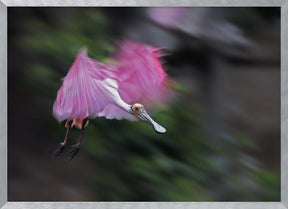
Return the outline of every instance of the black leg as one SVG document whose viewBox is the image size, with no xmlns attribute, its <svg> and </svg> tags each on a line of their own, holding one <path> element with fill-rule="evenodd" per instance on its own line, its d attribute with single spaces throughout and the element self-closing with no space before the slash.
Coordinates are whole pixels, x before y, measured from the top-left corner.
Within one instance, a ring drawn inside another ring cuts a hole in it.
<svg viewBox="0 0 288 209">
<path fill-rule="evenodd" d="M 64 141 L 57 146 L 59 147 L 55 150 L 54 154 L 54 157 L 58 157 L 63 151 L 66 146 L 69 133 L 70 128 L 72 124 L 72 120 L 71 120 L 67 122 L 69 123 L 68 124 L 66 133 Z"/>
<path fill-rule="evenodd" d="M 82 123 L 82 125 L 79 139 L 77 144 L 73 145 L 71 150 L 69 152 L 70 157 L 70 161 L 77 155 L 79 151 L 82 144 L 82 140 L 83 138 L 85 125 L 88 120 L 86 119 L 84 119 Z"/>
</svg>

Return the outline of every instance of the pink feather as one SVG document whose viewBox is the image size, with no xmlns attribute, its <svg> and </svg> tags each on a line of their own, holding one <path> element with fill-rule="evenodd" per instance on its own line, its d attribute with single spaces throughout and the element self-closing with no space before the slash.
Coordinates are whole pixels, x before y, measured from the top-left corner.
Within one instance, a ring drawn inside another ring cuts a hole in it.
<svg viewBox="0 0 288 209">
<path fill-rule="evenodd" d="M 119 87 L 119 92 L 121 97 L 127 102 L 131 103 L 140 102 L 144 103 L 153 100 L 159 101 L 159 97 L 161 97 L 163 82 L 166 76 L 166 74 L 163 69 L 160 62 L 159 57 L 163 55 L 159 52 L 159 48 L 149 46 L 134 42 L 123 42 L 120 46 L 116 58 L 119 67 L 117 73 L 118 79 L 120 80 Z"/>
<path fill-rule="evenodd" d="M 164 102 L 168 94 L 168 89 L 165 84 L 166 74 L 161 65 L 159 58 L 165 54 L 159 52 L 160 48 L 153 47 L 148 45 L 144 45 L 136 42 L 125 41 L 120 43 L 116 58 L 118 68 L 117 72 L 117 76 L 119 88 L 118 91 L 123 101 L 129 104 L 139 103 L 144 104 L 150 110 L 154 103 Z M 136 118 L 115 105 L 110 105 L 103 110 L 98 116 L 104 116 L 109 119 L 113 118 L 118 119 L 126 118 L 131 120 Z"/>
<path fill-rule="evenodd" d="M 104 88 L 105 78 L 114 78 L 116 70 L 113 66 L 95 61 L 87 56 L 87 50 L 82 48 L 78 53 L 68 73 L 63 80 L 62 86 L 59 91 L 55 103 L 54 101 L 53 112 L 55 117 L 60 121 L 67 119 L 83 119 L 87 117 L 92 118 L 96 117 L 99 112 L 109 103 L 113 103 L 110 93 Z"/>
<path fill-rule="evenodd" d="M 122 100 L 128 104 L 140 103 L 144 104 L 149 104 L 163 101 L 167 94 L 167 89 L 164 83 L 166 76 L 159 59 L 163 54 L 160 53 L 158 48 L 153 47 L 134 42 L 126 42 L 121 43 L 116 57 L 117 65 L 106 64 L 95 61 L 87 56 L 87 50 L 85 49 L 79 51 L 68 73 L 65 77 L 54 104 L 53 109 L 54 116 L 60 121 L 67 119 L 75 119 L 93 118 L 99 116 L 103 116 L 109 119 L 120 119 L 124 118 L 132 120 L 137 118 L 128 113 L 116 105 L 113 100 L 113 95 L 104 87 L 108 85 L 105 79 L 111 79 L 117 82 L 118 86 L 118 92 Z"/>
</svg>

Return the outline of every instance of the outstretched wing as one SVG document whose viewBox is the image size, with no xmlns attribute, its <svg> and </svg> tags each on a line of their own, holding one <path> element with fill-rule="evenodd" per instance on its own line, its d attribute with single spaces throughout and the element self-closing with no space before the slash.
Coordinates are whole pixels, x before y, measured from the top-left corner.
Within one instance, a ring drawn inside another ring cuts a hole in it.
<svg viewBox="0 0 288 209">
<path fill-rule="evenodd" d="M 166 74 L 164 71 L 159 58 L 163 55 L 159 50 L 161 49 L 147 45 L 144 45 L 136 42 L 126 41 L 119 44 L 119 48 L 115 58 L 117 62 L 118 69 L 117 67 L 118 92 L 123 101 L 129 104 L 140 103 L 151 109 L 152 104 L 163 102 L 167 95 L 168 89 L 165 84 Z M 127 119 L 133 119 L 136 117 L 132 117 L 117 106 L 112 104 L 104 108 L 98 116 L 104 116 L 109 119 L 113 118 L 118 119 L 126 118 Z"/>
<path fill-rule="evenodd" d="M 117 73 L 118 79 L 120 80 L 119 85 L 119 93 L 122 98 L 125 102 L 132 103 L 138 102 L 143 103 L 148 103 L 152 101 L 161 101 L 161 97 L 163 99 L 165 86 L 164 81 L 166 77 L 166 73 L 164 71 L 159 58 L 162 56 L 159 48 L 153 47 L 148 45 L 144 45 L 136 42 L 130 42 L 126 41 L 121 44 L 118 52 L 116 57 L 119 67 Z"/>
<path fill-rule="evenodd" d="M 87 50 L 82 48 L 78 53 L 75 59 L 66 76 L 64 77 L 62 85 L 57 95 L 56 101 L 54 102 L 53 111 L 54 116 L 60 121 L 68 118 L 71 119 L 75 118 L 82 119 L 87 117 L 91 118 L 96 117 L 98 112 L 99 112 L 109 103 L 113 103 L 111 92 L 104 86 L 108 84 L 105 79 L 110 78 L 115 79 L 116 68 L 111 65 L 102 63 L 95 61 L 87 56 Z"/>
</svg>

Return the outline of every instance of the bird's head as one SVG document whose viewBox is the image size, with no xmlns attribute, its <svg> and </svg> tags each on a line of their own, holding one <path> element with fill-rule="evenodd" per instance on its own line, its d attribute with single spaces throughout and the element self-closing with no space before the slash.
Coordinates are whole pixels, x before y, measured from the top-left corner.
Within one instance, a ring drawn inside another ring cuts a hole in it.
<svg viewBox="0 0 288 209">
<path fill-rule="evenodd" d="M 141 120 L 145 121 L 151 124 L 156 132 L 161 133 L 165 133 L 166 131 L 166 129 L 154 121 L 149 115 L 146 111 L 143 105 L 138 103 L 137 103 L 131 106 L 131 108 L 132 112 L 135 116 Z"/>
</svg>

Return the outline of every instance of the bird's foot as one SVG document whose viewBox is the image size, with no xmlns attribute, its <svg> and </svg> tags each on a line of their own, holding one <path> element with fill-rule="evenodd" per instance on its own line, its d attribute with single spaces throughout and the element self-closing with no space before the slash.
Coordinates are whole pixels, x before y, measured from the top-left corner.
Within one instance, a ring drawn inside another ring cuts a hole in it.
<svg viewBox="0 0 288 209">
<path fill-rule="evenodd" d="M 62 141 L 62 143 L 60 143 L 58 147 L 55 151 L 54 153 L 54 157 L 58 157 L 63 151 L 65 147 L 65 145 Z"/>
<path fill-rule="evenodd" d="M 76 145 L 73 145 L 71 150 L 70 150 L 68 154 L 70 155 L 70 161 L 75 158 L 75 157 L 78 153 L 80 149 L 80 145 L 78 144 L 74 144 Z"/>
</svg>

